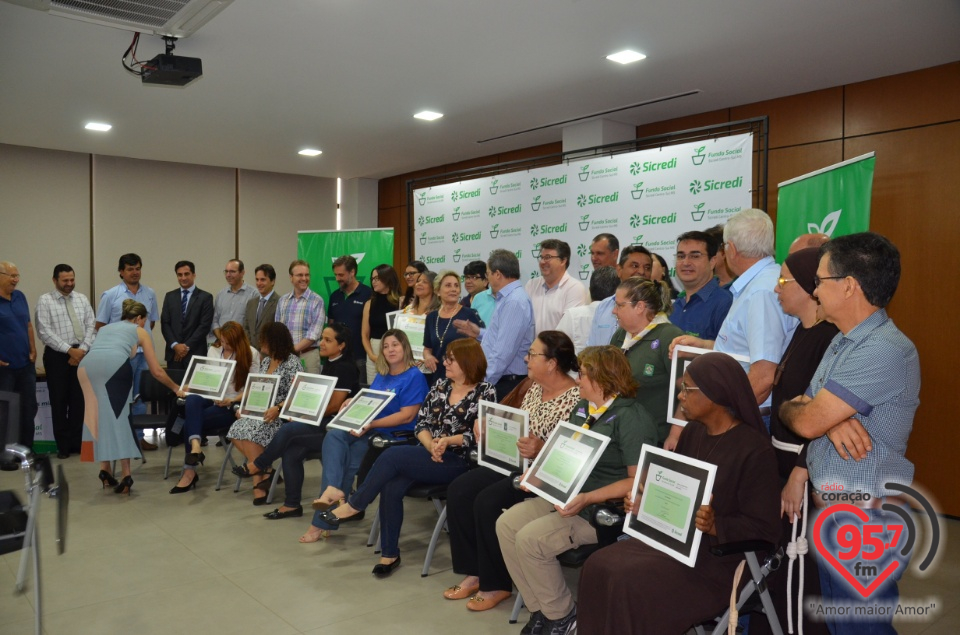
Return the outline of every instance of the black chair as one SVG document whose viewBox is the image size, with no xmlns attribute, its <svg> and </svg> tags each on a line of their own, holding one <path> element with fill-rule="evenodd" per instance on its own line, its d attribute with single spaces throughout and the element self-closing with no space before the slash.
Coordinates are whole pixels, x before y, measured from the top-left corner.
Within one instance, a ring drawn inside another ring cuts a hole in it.
<svg viewBox="0 0 960 635">
<path fill-rule="evenodd" d="M 141 372 L 140 393 L 134 397 L 129 418 L 130 424 L 144 463 L 147 462 L 140 443 L 140 439 L 136 437 L 135 430 L 166 428 L 170 414 L 175 409 L 176 394 L 155 379 L 148 369 Z M 171 369 L 166 371 L 171 380 L 178 384 L 182 383 L 185 371 Z M 132 406 L 138 403 L 150 404 L 148 410 L 154 411 L 142 414 L 132 414 Z"/>
</svg>

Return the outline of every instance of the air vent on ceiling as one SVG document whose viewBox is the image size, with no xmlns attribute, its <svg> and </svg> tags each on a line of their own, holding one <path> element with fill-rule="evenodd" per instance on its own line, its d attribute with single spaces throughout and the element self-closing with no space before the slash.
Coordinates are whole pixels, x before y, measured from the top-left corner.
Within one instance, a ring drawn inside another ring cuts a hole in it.
<svg viewBox="0 0 960 635">
<path fill-rule="evenodd" d="M 46 12 L 64 17 L 132 31 L 183 38 L 192 34 L 234 0 L 4 0 L 10 3 Z"/>
</svg>

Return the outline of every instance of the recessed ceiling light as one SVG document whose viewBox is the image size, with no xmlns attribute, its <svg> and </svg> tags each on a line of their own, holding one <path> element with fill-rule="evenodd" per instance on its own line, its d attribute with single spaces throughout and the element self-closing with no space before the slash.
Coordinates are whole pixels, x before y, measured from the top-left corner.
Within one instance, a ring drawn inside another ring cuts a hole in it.
<svg viewBox="0 0 960 635">
<path fill-rule="evenodd" d="M 112 124 L 94 122 L 90 122 L 85 125 L 86 130 L 99 131 L 104 132 L 108 131 L 112 128 Z"/>
<path fill-rule="evenodd" d="M 322 150 L 306 148 L 299 151 L 300 155 L 312 157 L 322 154 Z"/>
<path fill-rule="evenodd" d="M 628 49 L 607 56 L 606 59 L 622 64 L 627 64 L 645 59 L 645 55 Z"/>
<path fill-rule="evenodd" d="M 442 113 L 424 110 L 414 115 L 414 117 L 420 119 L 428 121 L 432 121 L 443 117 Z"/>
</svg>

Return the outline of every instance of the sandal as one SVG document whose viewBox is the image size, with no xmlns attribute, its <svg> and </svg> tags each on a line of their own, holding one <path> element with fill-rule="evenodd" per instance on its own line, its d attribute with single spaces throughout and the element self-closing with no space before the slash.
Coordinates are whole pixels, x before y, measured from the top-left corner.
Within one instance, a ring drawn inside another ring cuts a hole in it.
<svg viewBox="0 0 960 635">
<path fill-rule="evenodd" d="M 300 544 L 307 544 L 317 542 L 326 539 L 329 535 L 328 531 L 321 530 L 314 534 L 309 531 L 303 535 L 299 539 Z"/>
<path fill-rule="evenodd" d="M 320 499 L 316 499 L 312 504 L 312 508 L 317 511 L 326 511 L 331 508 L 337 505 L 344 504 L 346 499 L 340 499 L 337 501 L 327 502 Z"/>
<path fill-rule="evenodd" d="M 275 471 L 271 470 L 270 472 L 262 472 L 256 474 L 263 474 L 267 477 L 252 487 L 256 489 L 263 491 L 269 491 L 273 477 Z M 281 475 L 276 482 L 279 484 L 283 483 L 283 479 Z"/>
<path fill-rule="evenodd" d="M 254 476 L 261 473 L 260 471 L 254 472 L 250 472 L 247 466 L 247 462 L 245 462 L 238 465 L 233 466 L 231 470 L 233 474 L 241 478 L 246 478 Z"/>
</svg>

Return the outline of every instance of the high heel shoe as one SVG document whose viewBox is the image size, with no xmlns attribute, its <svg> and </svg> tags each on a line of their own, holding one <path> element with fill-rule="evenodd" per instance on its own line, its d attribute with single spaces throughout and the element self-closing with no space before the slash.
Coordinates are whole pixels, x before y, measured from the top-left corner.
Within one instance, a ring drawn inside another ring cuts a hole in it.
<svg viewBox="0 0 960 635">
<path fill-rule="evenodd" d="M 104 470 L 101 470 L 98 476 L 101 481 L 103 490 L 109 485 L 111 487 L 115 487 L 118 485 L 118 481 L 114 478 L 112 474 Z"/>
<path fill-rule="evenodd" d="M 171 494 L 177 494 L 185 492 L 195 488 L 197 484 L 199 479 L 198 475 L 194 474 L 192 481 L 186 486 L 175 486 L 168 492 Z"/>
<path fill-rule="evenodd" d="M 126 494 L 129 496 L 134 482 L 131 476 L 124 476 L 121 480 L 114 488 L 114 492 L 117 494 Z"/>
<path fill-rule="evenodd" d="M 198 453 L 191 452 L 187 454 L 185 460 L 185 464 L 189 466 L 203 465 L 205 459 L 205 455 L 202 451 Z"/>
</svg>

